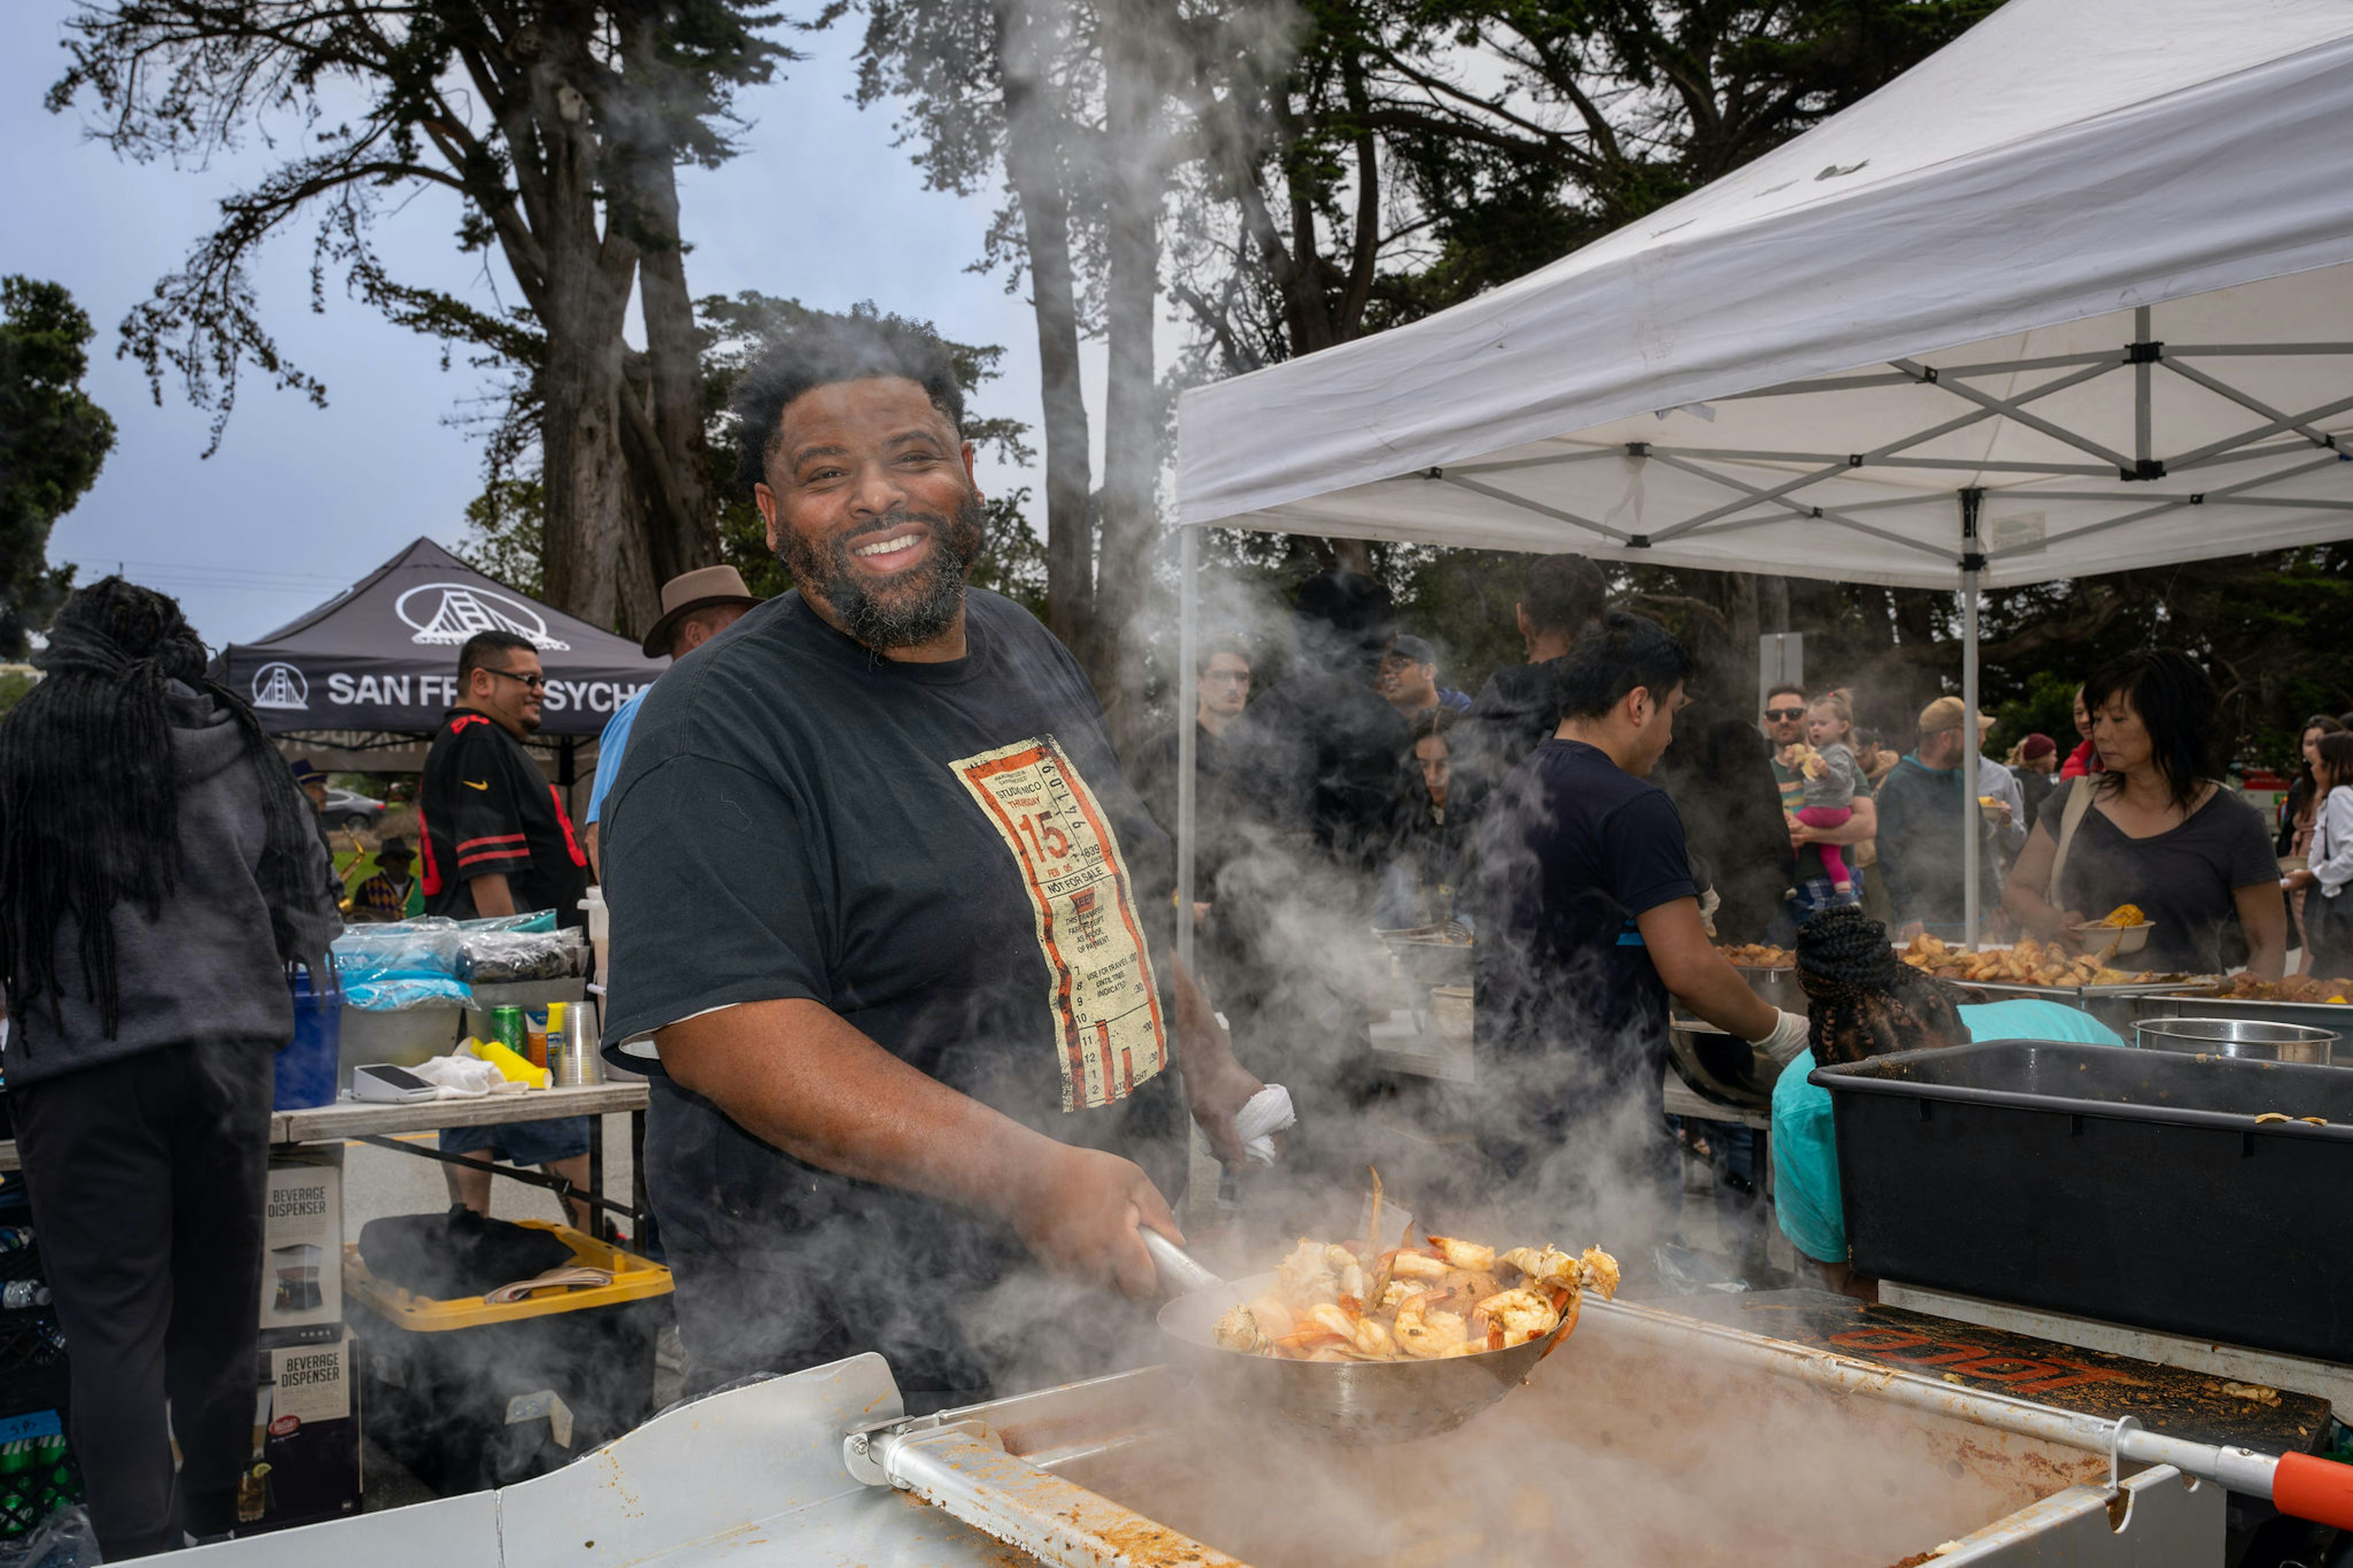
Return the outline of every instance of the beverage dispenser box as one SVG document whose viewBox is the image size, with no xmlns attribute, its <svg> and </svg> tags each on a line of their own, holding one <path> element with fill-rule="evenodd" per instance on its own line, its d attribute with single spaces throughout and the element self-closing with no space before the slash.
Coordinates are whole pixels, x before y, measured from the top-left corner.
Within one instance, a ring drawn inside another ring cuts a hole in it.
<svg viewBox="0 0 2353 1568">
<path fill-rule="evenodd" d="M 260 1352 L 251 1453 L 240 1476 L 237 1497 L 239 1533 L 254 1533 L 349 1516 L 361 1511 L 363 1492 L 360 1445 L 361 1426 L 352 1338 L 338 1326 L 332 1341 L 265 1349 Z"/>
<path fill-rule="evenodd" d="M 264 1257 L 258 1320 L 265 1346 L 330 1341 L 338 1336 L 343 1315 L 343 1217 L 342 1169 L 332 1160 L 297 1156 L 273 1159 L 269 1169 L 265 1202 Z"/>
</svg>

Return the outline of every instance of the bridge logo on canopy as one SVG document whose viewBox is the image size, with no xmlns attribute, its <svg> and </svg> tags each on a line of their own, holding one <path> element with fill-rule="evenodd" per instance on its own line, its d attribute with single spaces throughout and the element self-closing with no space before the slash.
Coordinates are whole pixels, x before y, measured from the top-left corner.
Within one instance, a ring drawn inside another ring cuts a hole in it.
<svg viewBox="0 0 2353 1568">
<path fill-rule="evenodd" d="M 308 683 L 306 678 L 296 666 L 280 660 L 263 664 L 255 673 L 250 688 L 254 708 L 265 710 L 307 710 Z"/>
<path fill-rule="evenodd" d="M 478 633 L 495 630 L 521 636 L 543 650 L 567 650 L 570 645 L 551 636 L 543 616 L 530 604 L 486 588 L 461 583 L 433 583 L 408 589 L 396 602 L 396 613 L 412 630 L 414 644 L 458 646 Z"/>
</svg>

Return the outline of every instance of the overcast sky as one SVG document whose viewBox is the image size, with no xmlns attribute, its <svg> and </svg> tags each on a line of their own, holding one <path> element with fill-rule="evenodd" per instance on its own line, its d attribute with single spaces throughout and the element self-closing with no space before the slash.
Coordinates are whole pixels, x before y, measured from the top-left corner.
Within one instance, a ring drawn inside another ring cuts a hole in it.
<svg viewBox="0 0 2353 1568">
<path fill-rule="evenodd" d="M 0 270 L 66 284 L 99 329 L 87 388 L 118 422 L 120 439 L 93 490 L 53 531 L 50 561 L 80 563 L 84 582 L 112 569 L 178 595 L 208 642 L 248 639 L 289 620 L 368 572 L 420 533 L 455 545 L 481 473 L 474 437 L 451 424 L 483 385 L 470 369 L 442 370 L 438 343 L 390 326 L 331 284 L 322 314 L 309 307 L 310 228 L 281 232 L 257 273 L 266 322 L 291 358 L 328 384 L 325 409 L 249 375 L 218 454 L 206 460 L 207 418 L 168 384 L 157 408 L 137 363 L 114 358 L 118 323 L 208 228 L 220 198 L 270 166 L 269 150 L 257 146 L 200 170 L 127 164 L 85 137 L 84 110 L 47 113 L 42 95 L 61 70 L 64 0 L 8 0 L 0 20 Z M 930 319 L 952 338 L 1005 346 L 1004 376 L 982 393 L 981 410 L 1038 422 L 1035 334 L 1024 299 L 1005 294 L 1001 279 L 968 273 L 994 206 L 994 192 L 968 200 L 925 190 L 903 151 L 892 148 L 888 113 L 851 105 L 853 25 L 805 41 L 810 58 L 742 101 L 744 154 L 717 172 L 681 171 L 690 285 L 696 296 L 753 289 L 833 310 L 870 298 L 885 309 Z M 436 192 L 383 216 L 376 237 L 396 275 L 492 305 L 499 298 L 479 258 L 461 256 L 451 240 L 457 204 Z M 981 476 L 990 490 L 1030 480 L 998 468 Z"/>
</svg>

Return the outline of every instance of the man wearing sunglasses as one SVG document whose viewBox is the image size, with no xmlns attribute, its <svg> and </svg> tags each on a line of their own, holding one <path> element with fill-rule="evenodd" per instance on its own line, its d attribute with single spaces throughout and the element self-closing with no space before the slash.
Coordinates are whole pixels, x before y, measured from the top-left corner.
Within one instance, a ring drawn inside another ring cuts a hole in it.
<svg viewBox="0 0 2353 1568">
<path fill-rule="evenodd" d="M 1871 838 L 1876 827 L 1875 808 L 1867 782 L 1856 792 L 1849 822 L 1836 828 L 1817 828 L 1792 822 L 1790 831 L 1795 858 L 1795 882 L 1787 895 L 1785 911 L 1790 930 L 1777 929 L 1767 940 L 1788 942 L 1795 928 L 1833 904 L 1859 902 L 1860 892 L 1840 893 L 1821 859 L 1820 846 L 1825 842 L 1845 847 Z M 1767 693 L 1762 727 L 1772 749 L 1774 772 L 1785 814 L 1793 816 L 1804 806 L 1804 777 L 1786 761 L 1794 743 L 1811 743 L 1808 721 L 1810 704 L 1800 688 L 1781 684 Z"/>
<path fill-rule="evenodd" d="M 520 743 L 541 726 L 545 683 L 536 647 L 520 635 L 487 630 L 470 638 L 459 652 L 457 705 L 447 711 L 427 753 L 420 795 L 425 843 L 423 885 L 428 913 L 467 919 L 554 909 L 561 924 L 579 924 L 584 918 L 576 908 L 587 884 L 585 856 L 559 794 Z"/>
<path fill-rule="evenodd" d="M 559 792 L 523 749 L 520 740 L 541 727 L 545 681 L 536 647 L 517 634 L 492 629 L 470 637 L 459 652 L 457 704 L 447 711 L 427 755 L 419 800 L 423 891 L 427 913 L 464 919 L 554 910 L 558 924 L 579 926 L 588 879 L 586 858 Z M 590 1121 L 581 1117 L 444 1131 L 440 1141 L 445 1152 L 546 1169 L 586 1188 Z M 446 1166 L 452 1199 L 480 1213 L 488 1213 L 490 1176 L 484 1171 Z M 595 1232 L 587 1205 L 574 1204 L 572 1222 Z"/>
</svg>

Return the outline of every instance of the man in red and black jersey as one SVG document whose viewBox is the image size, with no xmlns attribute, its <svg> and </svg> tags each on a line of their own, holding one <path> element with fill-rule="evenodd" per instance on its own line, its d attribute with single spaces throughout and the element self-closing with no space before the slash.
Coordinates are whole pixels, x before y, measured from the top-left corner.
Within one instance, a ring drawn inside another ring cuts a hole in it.
<svg viewBox="0 0 2353 1568">
<path fill-rule="evenodd" d="M 427 755 L 420 795 L 420 826 L 424 854 L 421 881 L 427 913 L 462 919 L 554 910 L 558 924 L 578 926 L 586 921 L 578 906 L 588 885 L 586 860 L 561 795 L 519 742 L 541 724 L 545 679 L 535 646 L 519 635 L 495 630 L 476 634 L 459 650 L 457 705 L 448 711 Z M 590 1119 L 581 1117 L 443 1131 L 444 1152 L 544 1168 L 586 1189 Z M 465 1167 L 445 1166 L 453 1199 L 480 1214 L 489 1211 L 489 1173 Z M 595 1231 L 587 1205 L 569 1205 L 575 1225 Z"/>
<path fill-rule="evenodd" d="M 421 795 L 425 850 L 422 881 L 428 913 L 463 919 L 553 909 L 560 924 L 581 925 L 586 918 L 577 907 L 588 883 L 586 858 L 557 787 L 552 784 L 519 742 L 540 727 L 545 682 L 535 647 L 519 635 L 488 630 L 470 638 L 460 651 L 458 705 L 447 711 L 426 760 Z"/>
</svg>

